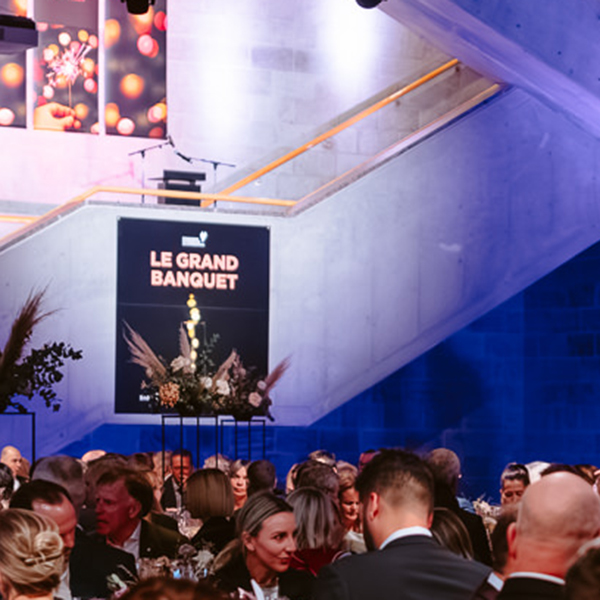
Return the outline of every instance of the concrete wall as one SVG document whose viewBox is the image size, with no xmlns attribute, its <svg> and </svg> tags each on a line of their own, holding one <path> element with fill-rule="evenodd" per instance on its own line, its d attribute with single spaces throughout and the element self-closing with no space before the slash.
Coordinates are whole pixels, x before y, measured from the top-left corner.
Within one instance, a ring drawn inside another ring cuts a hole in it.
<svg viewBox="0 0 600 600">
<path fill-rule="evenodd" d="M 585 129 L 600 135 L 597 66 L 598 45 L 597 38 L 598 27 L 597 8 L 593 3 L 568 3 L 555 0 L 540 3 L 533 0 L 518 0 L 479 2 L 468 0 L 389 0 L 379 5 L 381 10 L 422 35 L 438 48 L 459 58 L 471 67 L 493 79 L 514 84 L 568 116 Z"/>
<path fill-rule="evenodd" d="M 512 91 L 499 97 L 335 195 L 293 218 L 203 213 L 202 221 L 270 225 L 272 234 L 270 364 L 290 354 L 293 365 L 277 390 L 275 414 L 278 425 L 308 425 L 330 412 L 519 291 L 599 238 L 600 216 L 596 201 L 599 190 L 592 169 L 598 153 L 597 141 L 522 92 Z M 112 416 L 115 325 L 116 220 L 120 215 L 148 218 L 198 220 L 197 211 L 159 207 L 89 205 L 1 254 L 3 329 L 8 329 L 9 317 L 32 286 L 49 285 L 51 306 L 64 309 L 39 330 L 83 348 L 87 359 L 70 367 L 64 412 L 45 418 L 40 433 L 41 446 L 54 450 L 84 435 L 100 423 L 153 423 L 157 420 Z"/>
<path fill-rule="evenodd" d="M 597 273 L 600 266 L 600 245 L 596 244 L 427 352 L 414 361 L 314 424 L 303 436 L 286 433 L 304 453 L 315 447 L 328 447 L 346 459 L 356 461 L 360 450 L 381 445 L 398 445 L 420 450 L 443 446 L 457 451 L 463 464 L 463 491 L 473 499 L 483 495 L 498 502 L 499 476 L 504 466 L 511 461 L 525 463 L 538 460 L 571 464 L 600 464 L 600 447 L 597 431 L 600 354 L 600 297 Z M 288 456 L 287 469 L 293 460 Z"/>
<path fill-rule="evenodd" d="M 526 453 L 521 439 L 508 436 L 512 418 L 525 418 L 519 388 L 500 385 L 522 376 L 521 341 L 503 345 L 512 356 L 504 365 L 490 362 L 478 373 L 469 364 L 481 342 L 467 333 L 463 344 L 456 357 L 444 357 L 444 348 L 415 366 L 410 384 L 387 384 L 389 392 L 366 404 L 343 404 L 518 292 L 599 239 L 598 183 L 594 174 L 598 156 L 598 140 L 582 128 L 571 105 L 561 112 L 555 96 L 546 104 L 543 95 L 513 89 L 357 183 L 292 219 L 260 216 L 205 214 L 201 218 L 216 222 L 269 224 L 272 228 L 272 301 L 271 362 L 291 353 L 293 366 L 276 393 L 278 427 L 270 429 L 270 454 L 300 459 L 308 442 L 342 449 L 353 459 L 361 445 L 459 443 L 463 433 L 476 430 L 477 418 L 497 424 L 497 444 L 484 448 L 485 428 L 464 439 L 463 455 L 483 454 L 480 471 L 490 473 L 505 456 L 498 447 L 504 438 Z M 2 310 L 0 329 L 6 331 L 12 315 L 32 286 L 49 284 L 49 302 L 64 310 L 39 328 L 36 342 L 48 334 L 83 348 L 87 359 L 70 367 L 64 391 L 65 411 L 44 417 L 40 430 L 41 452 L 54 451 L 90 434 L 86 440 L 111 440 L 112 449 L 150 448 L 160 437 L 145 436 L 156 421 L 112 416 L 111 377 L 114 367 L 114 307 L 115 225 L 118 215 L 171 219 L 197 219 L 197 213 L 154 207 L 87 207 L 0 255 Z M 279 61 L 270 72 L 262 49 L 250 53 L 263 77 L 250 104 L 267 122 L 272 114 L 279 115 L 270 128 L 246 129 L 245 141 L 265 130 L 264 149 L 282 134 L 289 141 L 298 134 L 274 108 L 296 107 L 298 119 L 307 98 L 296 70 L 282 75 Z M 234 161 L 223 121 L 223 142 L 213 131 L 214 146 L 199 145 L 209 110 L 190 129 L 182 114 L 191 115 L 197 106 L 186 92 L 186 85 L 200 93 L 191 61 L 180 69 L 175 89 L 185 110 L 173 120 L 174 136 L 191 155 L 216 150 Z M 336 70 L 313 71 L 319 123 L 336 116 L 357 100 L 351 91 L 330 110 L 330 101 L 321 86 Z M 291 77 L 297 100 L 289 105 L 282 95 L 267 108 L 259 98 L 273 76 L 284 91 Z M 446 407 L 443 386 L 459 364 L 466 364 L 456 410 Z M 504 393 L 490 396 L 494 403 L 490 413 L 479 412 L 487 390 L 477 380 L 498 367 L 504 372 L 495 382 Z M 216 26 L 210 15 L 217 5 L 196 2 L 187 20 L 210 31 Z M 266 14 L 276 22 L 300 17 L 286 5 L 273 4 Z M 1 132 L 5 140 L 24 139 L 34 148 L 45 139 L 34 132 Z M 309 49 L 318 42 L 306 29 L 286 37 Z M 198 36 L 191 27 L 179 56 L 188 58 Z M 110 435 L 93 438 L 93 429 L 105 421 L 111 429 Z M 33 171 L 13 171 L 14 190 L 18 180 L 35 179 Z M 249 142 L 239 154 L 249 160 L 260 152 Z M 373 10 L 362 17 L 364 24 L 386 16 Z M 234 123 L 249 128 L 235 112 L 241 107 L 229 106 Z M 393 420 L 405 422 L 403 433 L 386 426 Z M 378 79 L 361 91 L 369 93 L 384 83 Z M 560 419 L 570 397 L 566 394 L 555 419 Z M 504 318 L 520 318 L 521 303 Z M 536 439 L 540 441 L 550 424 L 546 420 Z M 138 437 L 123 438 L 130 425 Z M 311 425 L 310 429 L 288 429 L 287 425 Z M 402 396 L 412 402 L 409 409 L 397 400 Z M 531 382 L 520 390 L 531 391 L 536 386 Z M 317 15 L 317 2 L 306 14 Z M 397 39 L 385 42 L 401 48 Z M 365 418 L 350 418 L 353 411 Z"/>
<path fill-rule="evenodd" d="M 381 13 L 365 20 L 363 10 L 344 0 L 301 0 L 283 5 L 271 0 L 240 0 L 228 3 L 179 1 L 169 6 L 168 64 L 169 130 L 180 150 L 191 156 L 228 161 L 238 165 L 234 171 L 222 167 L 216 172 L 217 188 L 307 139 L 362 107 L 366 100 L 407 82 L 445 61 L 448 57 Z M 151 218 L 198 219 L 197 212 L 164 210 L 160 207 L 133 208 L 140 199 L 122 196 L 123 209 L 87 207 L 1 254 L 0 267 L 2 293 L 0 331 L 8 332 L 12 318 L 31 289 L 48 286 L 48 305 L 61 311 L 42 325 L 32 341 L 64 340 L 84 350 L 85 359 L 69 368 L 67 380 L 58 389 L 67 400 L 59 415 L 45 414 L 38 428 L 41 451 L 54 451 L 105 422 L 120 422 L 112 415 L 115 329 L 114 314 L 115 223 L 118 216 L 141 212 Z M 2 154 L 0 197 L 4 211 L 37 214 L 95 185 L 138 186 L 168 168 L 188 168 L 166 148 L 148 153 L 143 164 L 129 153 L 155 143 L 148 140 L 59 133 L 5 128 L 0 131 Z M 441 77 L 424 95 L 421 91 L 339 138 L 303 161 L 243 192 L 249 195 L 298 197 L 433 118 L 480 87 L 479 78 L 466 68 Z M 223 222 L 266 223 L 274 226 L 274 251 L 282 256 L 274 263 L 272 361 L 295 350 L 300 334 L 307 349 L 297 350 L 298 372 L 312 372 L 318 356 L 309 349 L 323 344 L 323 338 L 337 334 L 320 328 L 318 318 L 305 335 L 290 318 L 308 308 L 315 313 L 323 311 L 323 299 L 312 307 L 297 300 L 305 296 L 297 291 L 322 281 L 320 262 L 341 252 L 330 235 L 309 251 L 316 254 L 316 262 L 302 261 L 303 277 L 294 277 L 287 263 L 299 261 L 298 249 L 313 244 L 321 213 L 308 220 L 309 235 L 295 225 L 272 218 L 219 216 L 209 213 L 201 218 Z M 328 409 L 318 398 L 324 375 L 320 372 L 305 391 L 288 392 L 277 415 L 281 423 L 308 423 Z M 337 388 L 340 373 L 335 373 L 331 385 Z"/>
</svg>

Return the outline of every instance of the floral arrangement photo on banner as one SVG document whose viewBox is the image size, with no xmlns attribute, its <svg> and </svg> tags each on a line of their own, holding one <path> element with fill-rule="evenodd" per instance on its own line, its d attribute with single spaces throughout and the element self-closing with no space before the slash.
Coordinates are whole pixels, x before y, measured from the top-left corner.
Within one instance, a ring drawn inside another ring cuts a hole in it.
<svg viewBox="0 0 600 600">
<path fill-rule="evenodd" d="M 229 415 L 239 420 L 249 420 L 254 416 L 264 416 L 274 421 L 270 411 L 272 403 L 270 392 L 290 365 L 287 359 L 280 363 L 266 376 L 259 374 L 254 367 L 245 367 L 236 349 L 232 349 L 227 359 L 218 367 L 213 359 L 213 352 L 219 339 L 218 333 L 207 337 L 206 324 L 202 320 L 194 297 L 191 293 L 188 302 L 190 318 L 179 327 L 179 355 L 169 362 L 156 354 L 142 336 L 125 322 L 123 335 L 131 355 L 131 361 L 144 369 L 146 378 L 141 382 L 141 388 L 149 398 L 152 409 L 156 412 L 169 412 L 173 410 L 183 416 L 198 416 Z"/>
</svg>

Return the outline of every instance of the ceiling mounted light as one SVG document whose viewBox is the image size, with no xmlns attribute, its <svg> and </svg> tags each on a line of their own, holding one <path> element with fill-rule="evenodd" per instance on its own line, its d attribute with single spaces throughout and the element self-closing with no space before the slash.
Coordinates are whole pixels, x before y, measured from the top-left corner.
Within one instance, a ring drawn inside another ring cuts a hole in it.
<svg viewBox="0 0 600 600">
<path fill-rule="evenodd" d="M 373 8 L 379 5 L 382 1 L 383 0 L 356 0 L 357 4 L 363 8 L 367 8 L 368 9 Z"/>
<path fill-rule="evenodd" d="M 138 15 L 147 13 L 149 9 L 149 6 L 155 3 L 155 0 L 121 0 L 122 2 L 126 2 L 128 12 L 132 14 L 136 14 Z"/>
</svg>

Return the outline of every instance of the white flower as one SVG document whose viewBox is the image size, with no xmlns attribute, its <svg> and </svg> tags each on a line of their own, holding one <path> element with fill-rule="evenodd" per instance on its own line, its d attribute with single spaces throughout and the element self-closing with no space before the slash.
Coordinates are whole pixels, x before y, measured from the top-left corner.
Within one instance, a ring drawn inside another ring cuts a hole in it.
<svg viewBox="0 0 600 600">
<path fill-rule="evenodd" d="M 217 380 L 216 383 L 216 390 L 219 394 L 224 395 L 226 396 L 230 394 L 230 389 L 229 385 L 226 381 L 222 380 Z"/>
<path fill-rule="evenodd" d="M 211 389 L 213 384 L 212 379 L 209 377 L 205 377 L 207 376 L 200 378 L 200 384 L 204 386 L 207 389 Z"/>
<path fill-rule="evenodd" d="M 248 399 L 249 402 L 252 406 L 257 407 L 261 404 L 262 400 L 262 398 L 259 393 L 253 392 L 249 394 Z"/>
<path fill-rule="evenodd" d="M 265 382 L 261 380 L 257 384 L 257 389 L 261 391 L 265 391 L 267 386 Z"/>
<path fill-rule="evenodd" d="M 176 372 L 190 366 L 191 362 L 189 359 L 187 359 L 180 355 L 171 362 L 171 368 Z"/>
</svg>

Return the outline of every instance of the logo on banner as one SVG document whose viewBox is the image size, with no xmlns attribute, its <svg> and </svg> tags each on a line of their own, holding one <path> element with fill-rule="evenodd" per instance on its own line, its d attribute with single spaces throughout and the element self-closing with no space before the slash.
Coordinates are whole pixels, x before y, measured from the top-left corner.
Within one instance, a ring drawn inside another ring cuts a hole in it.
<svg viewBox="0 0 600 600">
<path fill-rule="evenodd" d="M 190 236 L 182 236 L 182 246 L 186 247 L 205 248 L 207 240 L 209 236 L 207 231 L 201 231 L 196 237 Z"/>
</svg>

